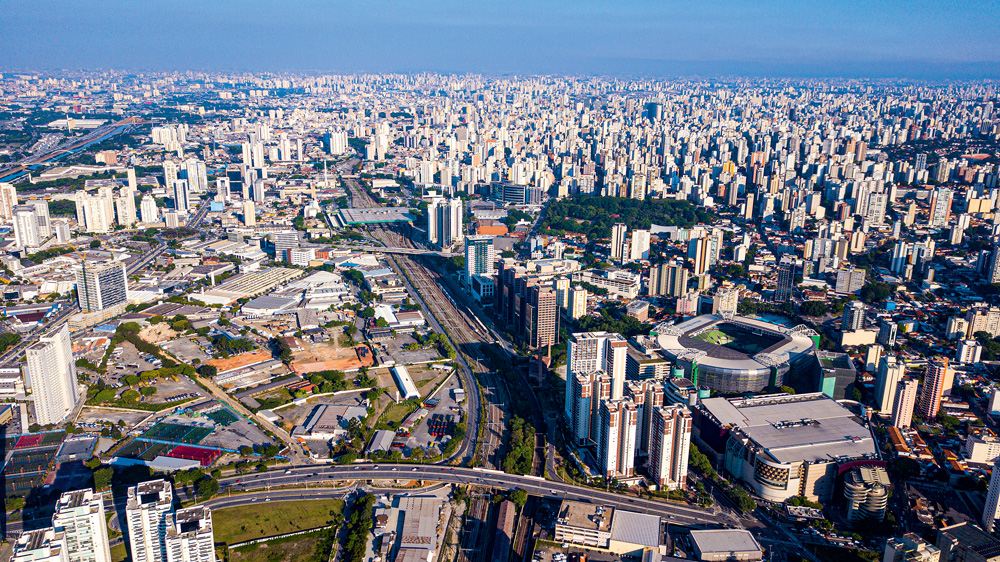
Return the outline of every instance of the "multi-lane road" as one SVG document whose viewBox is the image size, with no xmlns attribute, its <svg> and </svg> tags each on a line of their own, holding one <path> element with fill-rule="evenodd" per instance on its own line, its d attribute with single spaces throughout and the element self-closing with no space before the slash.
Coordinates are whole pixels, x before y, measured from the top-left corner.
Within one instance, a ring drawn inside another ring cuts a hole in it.
<svg viewBox="0 0 1000 562">
<path fill-rule="evenodd" d="M 324 487 L 329 489 L 332 482 L 354 480 L 391 480 L 437 482 L 504 489 L 523 489 L 533 495 L 599 504 L 641 513 L 659 515 L 672 524 L 692 526 L 716 526 L 724 521 L 714 511 L 677 504 L 650 500 L 559 482 L 547 481 L 538 477 L 515 475 L 492 470 L 434 465 L 380 464 L 332 465 L 290 468 L 283 472 L 256 473 L 220 479 L 220 494 L 245 492 L 248 504 L 261 490 L 278 492 L 278 488 L 304 488 L 299 490 L 283 490 L 285 494 L 296 497 L 306 494 L 322 497 Z M 316 488 L 305 488 L 311 484 Z M 335 493 L 343 493 L 342 488 Z"/>
</svg>

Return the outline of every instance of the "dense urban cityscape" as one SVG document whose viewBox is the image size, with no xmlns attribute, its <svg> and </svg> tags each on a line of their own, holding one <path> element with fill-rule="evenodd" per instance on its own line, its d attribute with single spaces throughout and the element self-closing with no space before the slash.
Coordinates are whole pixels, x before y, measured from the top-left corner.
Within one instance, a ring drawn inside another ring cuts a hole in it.
<svg viewBox="0 0 1000 562">
<path fill-rule="evenodd" d="M 568 561 L 995 562 L 1000 556 L 1000 211 L 1000 99 L 994 81 L 931 83 L 898 80 L 682 79 L 402 74 L 55 71 L 0 73 L 0 291 L 0 418 L 4 433 L 4 556 L 17 562 Z"/>
</svg>

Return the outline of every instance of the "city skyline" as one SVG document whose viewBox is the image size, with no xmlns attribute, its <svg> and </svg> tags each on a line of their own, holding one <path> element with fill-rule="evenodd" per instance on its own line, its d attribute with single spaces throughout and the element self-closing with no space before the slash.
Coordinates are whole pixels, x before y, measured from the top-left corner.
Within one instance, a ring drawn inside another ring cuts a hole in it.
<svg viewBox="0 0 1000 562">
<path fill-rule="evenodd" d="M 881 2 L 860 7 L 842 1 L 813 6 L 779 0 L 740 5 L 717 2 L 692 4 L 640 2 L 611 6 L 594 2 L 464 6 L 455 2 L 365 5 L 300 3 L 294 8 L 268 1 L 258 0 L 248 3 L 217 2 L 205 5 L 190 2 L 123 4 L 71 4 L 64 2 L 12 2 L 0 27 L 0 68 L 11 70 L 87 69 L 240 71 L 413 72 L 651 76 L 848 77 L 860 78 L 973 79 L 1000 77 L 1000 45 L 991 40 L 1000 7 L 934 2 Z"/>
</svg>

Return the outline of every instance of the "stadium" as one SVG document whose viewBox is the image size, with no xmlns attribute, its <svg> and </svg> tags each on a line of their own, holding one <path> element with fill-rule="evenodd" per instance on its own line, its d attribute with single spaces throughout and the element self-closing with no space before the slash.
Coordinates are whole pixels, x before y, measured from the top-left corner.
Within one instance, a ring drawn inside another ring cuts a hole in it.
<svg viewBox="0 0 1000 562">
<path fill-rule="evenodd" d="M 725 394 L 756 393 L 771 385 L 777 387 L 784 384 L 790 373 L 812 369 L 815 363 L 813 351 L 817 348 L 819 336 L 807 326 L 788 328 L 757 319 L 735 316 L 701 315 L 673 325 L 659 324 L 652 332 L 662 350 L 683 369 L 691 381 Z"/>
</svg>

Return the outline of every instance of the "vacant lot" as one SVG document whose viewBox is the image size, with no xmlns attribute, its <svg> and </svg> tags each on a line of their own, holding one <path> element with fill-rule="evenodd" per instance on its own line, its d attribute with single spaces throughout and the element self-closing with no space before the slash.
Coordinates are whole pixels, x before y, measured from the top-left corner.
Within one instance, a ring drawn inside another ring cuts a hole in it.
<svg viewBox="0 0 1000 562">
<path fill-rule="evenodd" d="M 253 505 L 221 509 L 212 513 L 215 541 L 231 544 L 253 539 L 324 526 L 337 514 L 342 513 L 344 504 L 343 500 L 306 500 L 289 502 L 266 502 L 260 501 Z"/>
<path fill-rule="evenodd" d="M 245 546 L 234 549 L 230 554 L 231 562 L 296 562 L 309 560 L 317 549 L 321 532 L 316 532 Z"/>
</svg>

